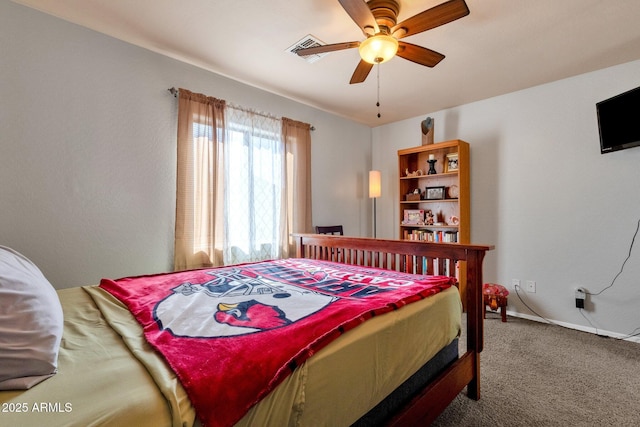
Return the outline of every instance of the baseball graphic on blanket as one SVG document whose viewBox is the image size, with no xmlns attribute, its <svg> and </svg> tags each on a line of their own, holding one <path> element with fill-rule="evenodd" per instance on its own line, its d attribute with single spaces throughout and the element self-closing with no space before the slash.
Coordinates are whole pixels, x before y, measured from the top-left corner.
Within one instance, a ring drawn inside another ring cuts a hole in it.
<svg viewBox="0 0 640 427">
<path fill-rule="evenodd" d="M 240 268 L 231 273 L 202 284 L 183 283 L 172 289 L 173 293 L 159 302 L 154 309 L 154 317 L 160 328 L 182 337 L 223 337 L 249 334 L 285 326 L 321 310 L 337 298 L 336 297 L 319 293 L 308 289 L 278 282 L 260 276 L 244 275 Z"/>
</svg>

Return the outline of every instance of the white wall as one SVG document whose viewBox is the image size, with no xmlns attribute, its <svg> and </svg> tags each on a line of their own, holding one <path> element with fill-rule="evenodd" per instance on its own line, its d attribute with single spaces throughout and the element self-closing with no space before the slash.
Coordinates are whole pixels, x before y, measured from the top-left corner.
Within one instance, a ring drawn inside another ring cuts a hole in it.
<svg viewBox="0 0 640 427">
<path fill-rule="evenodd" d="M 398 193 L 397 149 L 420 145 L 420 121 L 429 115 L 435 118 L 435 141 L 462 139 L 470 143 L 471 161 L 471 225 L 473 242 L 495 245 L 496 249 L 485 259 L 485 279 L 511 287 L 512 279 L 537 281 L 537 293 L 523 293 L 522 299 L 540 316 L 584 330 L 628 334 L 640 326 L 640 313 L 637 309 L 640 299 L 640 236 L 622 274 L 610 289 L 589 299 L 584 318 L 575 306 L 573 289 L 579 286 L 595 293 L 610 284 L 627 256 L 640 216 L 640 148 L 600 155 L 595 103 L 640 85 L 640 60 L 614 67 L 447 110 L 437 112 L 373 129 L 373 167 L 381 169 L 386 183 L 378 212 L 378 232 L 381 237 L 397 237 L 399 216 L 397 203 Z M 534 315 L 519 300 L 512 288 L 509 303 L 510 311 L 524 315 Z"/>
<path fill-rule="evenodd" d="M 2 53 L 0 65 L 0 245 L 12 247 L 32 259 L 57 288 L 97 283 L 100 278 L 144 274 L 170 270 L 172 264 L 175 203 L 175 151 L 177 102 L 166 89 L 181 87 L 231 101 L 236 104 L 314 124 L 317 129 L 312 135 L 312 175 L 314 222 L 318 224 L 342 223 L 350 235 L 367 235 L 371 228 L 365 176 L 370 167 L 370 129 L 366 127 L 151 52 L 4 0 L 0 0 L 0 36 Z"/>
</svg>

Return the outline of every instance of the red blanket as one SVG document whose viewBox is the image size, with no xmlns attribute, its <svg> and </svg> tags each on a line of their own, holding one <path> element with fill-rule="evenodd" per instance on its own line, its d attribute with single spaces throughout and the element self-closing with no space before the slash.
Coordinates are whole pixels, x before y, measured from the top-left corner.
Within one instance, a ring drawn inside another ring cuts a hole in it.
<svg viewBox="0 0 640 427">
<path fill-rule="evenodd" d="M 100 286 L 125 303 L 142 326 L 148 342 L 162 354 L 180 379 L 204 426 L 230 426 L 239 421 L 249 408 L 265 396 L 295 368 L 338 336 L 368 319 L 437 293 L 453 284 L 453 279 L 441 276 L 418 276 L 371 268 L 365 268 L 329 262 L 301 259 L 287 259 L 234 266 L 111 280 L 103 279 Z"/>
</svg>

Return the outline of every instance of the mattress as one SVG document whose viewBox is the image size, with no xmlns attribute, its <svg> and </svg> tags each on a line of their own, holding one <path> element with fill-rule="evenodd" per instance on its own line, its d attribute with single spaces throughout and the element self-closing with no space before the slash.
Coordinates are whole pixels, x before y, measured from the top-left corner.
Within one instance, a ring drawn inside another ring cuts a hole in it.
<svg viewBox="0 0 640 427">
<path fill-rule="evenodd" d="M 33 388 L 23 391 L 0 392 L 0 425 L 97 426 L 113 425 L 160 426 L 197 426 L 197 417 L 180 383 L 161 357 L 143 339 L 140 327 L 122 303 L 98 287 L 89 287 L 58 290 L 65 315 L 64 333 L 59 357 L 57 374 Z M 459 335 L 461 324 L 461 304 L 457 289 L 452 287 L 433 296 L 370 320 L 341 336 L 301 365 L 270 394 L 247 413 L 237 426 L 263 425 L 267 419 L 271 425 L 288 426 L 350 425 L 397 387 L 440 350 Z"/>
</svg>

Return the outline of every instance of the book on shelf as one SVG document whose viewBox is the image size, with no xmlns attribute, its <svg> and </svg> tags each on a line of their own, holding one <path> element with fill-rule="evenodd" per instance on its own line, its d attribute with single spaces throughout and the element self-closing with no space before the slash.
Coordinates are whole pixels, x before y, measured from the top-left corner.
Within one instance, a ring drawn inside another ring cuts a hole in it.
<svg viewBox="0 0 640 427">
<path fill-rule="evenodd" d="M 457 243 L 459 240 L 459 231 L 441 230 L 430 230 L 426 229 L 424 230 L 404 230 L 403 239 L 408 240 L 419 241 L 436 242 Z"/>
<path fill-rule="evenodd" d="M 437 258 L 430 261 L 423 257 L 422 262 L 422 274 L 451 276 L 452 275 L 450 270 L 452 266 L 448 263 L 441 266 Z M 459 282 L 460 278 L 460 262 L 456 261 L 453 268 L 455 268 L 455 272 L 454 272 L 456 280 Z"/>
</svg>

